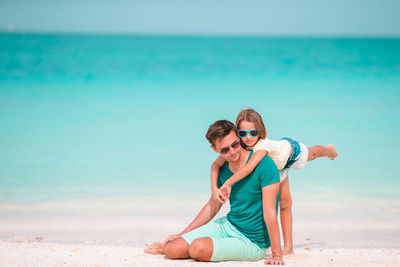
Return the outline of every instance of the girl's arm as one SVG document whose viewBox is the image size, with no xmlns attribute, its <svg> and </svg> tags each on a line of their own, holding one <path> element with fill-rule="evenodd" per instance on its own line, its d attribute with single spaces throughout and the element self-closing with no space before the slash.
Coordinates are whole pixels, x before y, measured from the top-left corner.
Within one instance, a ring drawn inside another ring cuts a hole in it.
<svg viewBox="0 0 400 267">
<path fill-rule="evenodd" d="M 224 165 L 226 161 L 220 155 L 214 162 L 212 165 L 211 170 L 211 187 L 213 198 L 217 200 L 221 204 L 225 202 L 225 200 L 222 194 L 218 188 L 217 185 L 217 181 L 220 168 Z"/>
<path fill-rule="evenodd" d="M 222 195 L 224 195 L 228 200 L 230 195 L 231 190 L 231 186 L 235 183 L 239 181 L 251 173 L 263 158 L 267 155 L 267 151 L 265 150 L 259 150 L 253 153 L 253 155 L 247 163 L 242 167 L 223 184 L 219 189 Z"/>
<path fill-rule="evenodd" d="M 259 150 L 253 153 L 253 155 L 247 163 L 242 167 L 223 184 L 226 185 L 231 186 L 235 183 L 239 181 L 251 173 L 263 158 L 267 155 L 267 151 L 265 150 Z"/>
</svg>

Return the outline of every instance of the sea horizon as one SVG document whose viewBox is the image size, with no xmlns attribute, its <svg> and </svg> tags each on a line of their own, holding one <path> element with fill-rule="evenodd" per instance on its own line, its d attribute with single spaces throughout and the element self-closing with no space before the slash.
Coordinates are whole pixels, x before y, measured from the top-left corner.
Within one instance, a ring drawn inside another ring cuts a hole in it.
<svg viewBox="0 0 400 267">
<path fill-rule="evenodd" d="M 229 38 L 292 38 L 299 39 L 303 38 L 324 39 L 400 39 L 400 35 L 392 34 L 361 34 L 357 33 L 339 34 L 312 33 L 308 34 L 284 33 L 269 34 L 239 33 L 196 33 L 164 32 L 136 32 L 124 31 L 120 32 L 116 31 L 48 31 L 26 30 L 15 30 L 1 29 L 0 27 L 0 35 L 8 35 L 6 34 L 14 35 L 68 35 L 72 36 L 76 35 L 93 36 L 118 36 L 141 37 L 168 37 L 189 38 L 194 37 Z"/>
<path fill-rule="evenodd" d="M 209 171 L 212 162 L 216 157 L 204 136 L 209 125 L 217 119 L 227 119 L 234 121 L 241 108 L 252 107 L 262 115 L 270 139 L 292 137 L 308 145 L 334 143 L 340 154 L 336 160 L 321 159 L 308 163 L 304 169 L 290 171 L 291 188 L 300 194 L 333 192 L 365 197 L 400 199 L 398 174 L 400 169 L 396 156 L 400 145 L 397 137 L 400 132 L 400 65 L 399 38 L 367 38 L 243 36 L 192 36 L 49 34 L 32 34 L 0 33 L 0 121 L 2 125 L 0 145 L 0 202 L 24 203 L 66 199 L 95 198 L 158 194 L 163 195 L 191 192 L 201 194 L 210 193 Z"/>
</svg>

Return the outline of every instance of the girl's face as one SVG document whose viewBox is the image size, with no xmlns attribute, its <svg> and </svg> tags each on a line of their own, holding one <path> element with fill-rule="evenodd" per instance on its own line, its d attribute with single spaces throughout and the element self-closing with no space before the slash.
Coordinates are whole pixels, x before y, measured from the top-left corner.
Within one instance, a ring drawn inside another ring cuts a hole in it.
<svg viewBox="0 0 400 267">
<path fill-rule="evenodd" d="M 259 138 L 259 136 L 254 137 L 247 133 L 247 135 L 241 139 L 244 144 L 249 147 L 253 147 L 257 142 Z M 239 125 L 239 130 L 242 130 L 249 131 L 257 129 L 254 123 L 252 122 L 247 121 L 243 120 Z"/>
</svg>

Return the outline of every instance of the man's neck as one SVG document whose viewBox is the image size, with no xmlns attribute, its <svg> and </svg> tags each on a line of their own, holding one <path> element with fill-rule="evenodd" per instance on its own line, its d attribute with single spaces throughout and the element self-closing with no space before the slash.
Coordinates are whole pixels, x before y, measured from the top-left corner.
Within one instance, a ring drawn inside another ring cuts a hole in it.
<svg viewBox="0 0 400 267">
<path fill-rule="evenodd" d="M 233 162 L 233 161 L 228 162 L 229 168 L 231 171 L 235 173 L 238 169 L 245 165 L 249 156 L 250 153 L 251 152 L 243 148 L 241 148 L 240 155 L 239 159 L 238 160 Z"/>
</svg>

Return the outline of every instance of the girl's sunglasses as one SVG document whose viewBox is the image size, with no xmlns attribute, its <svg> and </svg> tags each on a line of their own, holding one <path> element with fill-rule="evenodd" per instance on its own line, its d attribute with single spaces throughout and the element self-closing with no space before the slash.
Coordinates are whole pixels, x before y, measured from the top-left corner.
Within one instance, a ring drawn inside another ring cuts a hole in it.
<svg viewBox="0 0 400 267">
<path fill-rule="evenodd" d="M 229 146 L 225 147 L 224 147 L 220 149 L 219 153 L 224 154 L 228 153 L 230 149 L 231 148 L 235 149 L 239 147 L 240 146 L 240 142 L 239 139 L 235 141 Z"/>
<path fill-rule="evenodd" d="M 239 130 L 237 131 L 237 135 L 241 138 L 243 138 L 247 136 L 247 134 L 250 134 L 250 136 L 255 137 L 257 137 L 259 134 L 257 129 L 254 129 L 249 131 L 243 130 Z"/>
</svg>

